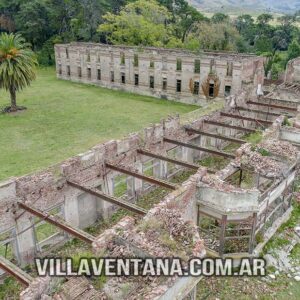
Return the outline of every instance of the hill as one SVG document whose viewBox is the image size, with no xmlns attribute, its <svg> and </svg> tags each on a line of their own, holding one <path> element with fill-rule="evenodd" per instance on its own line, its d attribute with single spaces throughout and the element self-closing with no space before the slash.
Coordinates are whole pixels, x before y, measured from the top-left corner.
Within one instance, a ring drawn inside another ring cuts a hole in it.
<svg viewBox="0 0 300 300">
<path fill-rule="evenodd" d="M 258 12 L 283 13 L 293 13 L 297 10 L 300 10 L 300 0 L 291 0 L 287 1 L 275 0 L 188 0 L 189 3 L 205 12 L 216 12 L 235 13 Z"/>
</svg>

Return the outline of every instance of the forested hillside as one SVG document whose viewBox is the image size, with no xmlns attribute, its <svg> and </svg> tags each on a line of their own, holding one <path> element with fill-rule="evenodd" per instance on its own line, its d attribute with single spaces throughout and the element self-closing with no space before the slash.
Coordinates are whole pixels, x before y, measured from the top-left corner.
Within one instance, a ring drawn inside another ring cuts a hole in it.
<svg viewBox="0 0 300 300">
<path fill-rule="evenodd" d="M 263 14 L 254 19 L 251 15 L 245 14 L 233 19 L 222 13 L 217 13 L 210 18 L 205 17 L 200 11 L 183 0 L 1 0 L 0 5 L 0 31 L 21 33 L 32 46 L 33 50 L 37 53 L 40 64 L 49 65 L 54 63 L 53 45 L 60 42 L 81 41 L 91 41 L 115 44 L 135 45 L 184 48 L 196 51 L 203 49 L 242 52 L 251 52 L 264 55 L 269 58 L 266 68 L 266 73 L 271 69 L 275 77 L 284 68 L 287 60 L 300 55 L 300 48 L 299 13 L 285 15 L 276 20 L 276 26 L 271 26 L 273 17 L 269 14 Z"/>
<path fill-rule="evenodd" d="M 246 11 L 246 10 L 254 12 L 257 11 L 278 12 L 285 13 L 292 13 L 296 10 L 300 10 L 300 1 L 298 0 L 280 1 L 282 0 L 189 0 L 190 3 L 199 8 L 206 11 L 212 11 L 217 12 L 221 9 L 228 11 L 237 11 L 238 9 Z"/>
</svg>

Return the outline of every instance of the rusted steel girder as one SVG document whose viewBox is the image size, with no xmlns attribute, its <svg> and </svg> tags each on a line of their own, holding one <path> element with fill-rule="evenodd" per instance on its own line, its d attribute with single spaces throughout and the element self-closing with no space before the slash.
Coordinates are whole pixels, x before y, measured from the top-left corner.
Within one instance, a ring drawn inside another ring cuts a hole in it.
<svg viewBox="0 0 300 300">
<path fill-rule="evenodd" d="M 200 130 L 199 130 L 192 128 L 186 127 L 185 130 L 191 132 L 201 135 L 212 137 L 218 139 L 220 139 L 228 141 L 235 143 L 243 144 L 247 142 L 241 139 L 230 137 L 223 135 L 216 134 Z"/>
<path fill-rule="evenodd" d="M 293 101 L 288 100 L 278 99 L 269 97 L 265 97 L 262 99 L 266 100 L 275 101 L 284 103 L 295 104 L 295 108 L 297 107 L 298 103 Z"/>
<path fill-rule="evenodd" d="M 153 184 L 154 184 L 170 189 L 175 190 L 179 187 L 176 185 L 163 180 L 157 179 L 153 177 L 148 176 L 135 172 L 131 171 L 131 170 L 108 163 L 105 163 L 106 167 L 115 171 L 129 175 L 135 177 Z"/>
<path fill-rule="evenodd" d="M 293 112 L 297 112 L 297 109 L 293 107 L 290 107 L 278 105 L 265 103 L 258 102 L 252 101 L 248 101 L 247 104 L 255 105 L 260 106 L 268 107 L 272 108 L 285 110 Z"/>
<path fill-rule="evenodd" d="M 256 131 L 255 129 L 247 128 L 248 127 L 237 126 L 233 125 L 220 122 L 209 120 L 204 120 L 204 123 L 206 123 L 210 125 L 221 126 L 219 127 L 224 127 L 237 130 L 245 131 L 251 133 L 255 133 Z"/>
<path fill-rule="evenodd" d="M 236 107 L 237 110 L 249 112 L 252 113 L 250 112 L 257 113 L 266 114 L 268 115 L 277 117 L 281 115 L 278 113 L 264 111 L 260 110 L 252 109 L 241 107 Z"/>
<path fill-rule="evenodd" d="M 195 170 L 197 170 L 202 166 L 200 165 L 194 164 L 186 162 L 181 160 L 175 159 L 165 156 L 160 155 L 149 151 L 144 149 L 139 149 L 136 151 L 140 154 L 147 156 L 165 161 L 179 165 Z M 206 170 L 210 173 L 214 173 L 216 172 L 210 169 L 208 169 Z"/>
<path fill-rule="evenodd" d="M 221 116 L 223 116 L 231 118 L 239 119 L 243 120 L 250 121 L 258 123 L 264 123 L 262 124 L 272 125 L 273 123 L 274 122 L 260 119 L 258 119 L 247 117 L 243 117 L 245 116 L 238 115 L 227 113 L 221 112 Z"/>
<path fill-rule="evenodd" d="M 225 157 L 226 158 L 234 159 L 235 157 L 236 156 L 228 153 L 216 150 L 205 148 L 189 143 L 187 143 L 171 139 L 165 138 L 164 137 L 164 141 L 169 143 L 185 147 L 209 153 Z"/>
<path fill-rule="evenodd" d="M 129 203 L 120 199 L 103 193 L 98 190 L 99 189 L 93 188 L 89 188 L 72 181 L 67 181 L 67 183 L 71 186 L 83 191 L 96 197 L 108 202 L 119 206 L 123 208 L 143 216 L 148 212 L 144 209 L 134 204 Z"/>
<path fill-rule="evenodd" d="M 21 269 L 12 263 L 8 260 L 0 256 L 0 268 L 11 275 L 15 278 L 22 284 L 27 287 L 30 285 L 30 284 L 34 279 L 29 275 Z"/>
<path fill-rule="evenodd" d="M 74 236 L 87 243 L 92 244 L 95 240 L 95 238 L 91 235 L 79 229 L 77 229 L 68 224 L 63 221 L 58 220 L 52 215 L 50 215 L 35 208 L 31 207 L 27 205 L 22 202 L 18 202 L 19 207 L 38 217 L 51 224 Z"/>
</svg>

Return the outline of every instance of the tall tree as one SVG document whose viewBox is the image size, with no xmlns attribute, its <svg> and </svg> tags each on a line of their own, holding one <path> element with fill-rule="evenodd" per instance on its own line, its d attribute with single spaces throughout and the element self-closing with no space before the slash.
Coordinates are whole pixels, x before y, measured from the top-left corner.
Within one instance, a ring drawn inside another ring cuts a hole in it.
<svg viewBox="0 0 300 300">
<path fill-rule="evenodd" d="M 294 39 L 290 45 L 289 44 L 287 55 L 287 62 L 292 59 L 296 58 L 300 56 L 300 47 L 299 43 L 295 40 Z"/>
<path fill-rule="evenodd" d="M 37 0 L 26 2 L 20 5 L 20 9 L 16 16 L 15 20 L 17 29 L 27 41 L 31 43 L 34 50 L 38 48 L 42 47 L 43 43 L 47 41 L 53 33 L 49 25 L 48 9 L 44 2 Z"/>
<path fill-rule="evenodd" d="M 211 21 L 214 23 L 219 23 L 226 22 L 230 21 L 230 19 L 228 15 L 221 13 L 216 13 L 212 16 Z"/>
<path fill-rule="evenodd" d="M 0 88 L 4 88 L 5 90 L 9 91 L 11 100 L 11 105 L 8 109 L 8 111 L 17 111 L 18 109 L 16 99 L 16 93 L 24 88 L 29 85 L 35 78 L 35 68 L 37 65 L 37 61 L 35 55 L 29 47 L 29 46 L 22 37 L 18 34 L 15 35 L 13 34 L 2 33 L 0 36 Z"/>
<path fill-rule="evenodd" d="M 168 9 L 172 15 L 171 22 L 173 25 L 175 31 L 176 37 L 180 39 L 184 43 L 188 35 L 191 31 L 194 25 L 195 25 L 201 21 L 206 20 L 206 19 L 197 9 L 192 6 L 185 0 L 158 0 L 158 2 L 168 8 Z"/>
<path fill-rule="evenodd" d="M 154 46 L 166 46 L 170 38 L 170 29 L 166 25 L 171 16 L 167 9 L 153 0 L 137 0 L 137 1 L 129 4 L 124 7 L 119 14 L 116 15 L 111 13 L 106 14 L 104 17 L 105 22 L 99 26 L 99 32 L 105 34 L 108 42 L 113 43 L 133 45 Z"/>
</svg>

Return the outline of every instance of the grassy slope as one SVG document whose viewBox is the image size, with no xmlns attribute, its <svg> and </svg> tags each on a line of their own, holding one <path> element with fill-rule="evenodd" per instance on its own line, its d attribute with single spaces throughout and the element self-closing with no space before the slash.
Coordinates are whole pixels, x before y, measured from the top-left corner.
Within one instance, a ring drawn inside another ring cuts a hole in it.
<svg viewBox="0 0 300 300">
<path fill-rule="evenodd" d="M 19 176 L 43 168 L 86 150 L 100 142 L 114 138 L 119 138 L 131 132 L 139 130 L 151 123 L 156 122 L 170 114 L 191 112 L 195 107 L 163 100 L 121 92 L 109 90 L 97 87 L 57 80 L 53 69 L 44 69 L 38 71 L 38 77 L 31 87 L 18 95 L 19 105 L 25 105 L 29 110 L 13 115 L 0 115 L 0 180 L 13 176 Z M 7 105 L 8 99 L 7 93 L 0 91 L 0 107 Z"/>
</svg>

